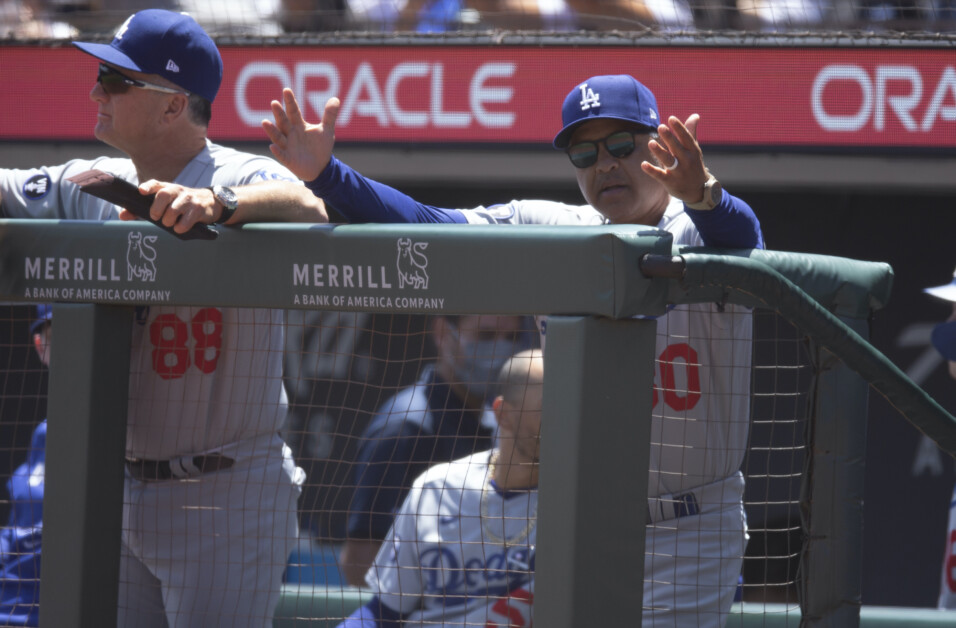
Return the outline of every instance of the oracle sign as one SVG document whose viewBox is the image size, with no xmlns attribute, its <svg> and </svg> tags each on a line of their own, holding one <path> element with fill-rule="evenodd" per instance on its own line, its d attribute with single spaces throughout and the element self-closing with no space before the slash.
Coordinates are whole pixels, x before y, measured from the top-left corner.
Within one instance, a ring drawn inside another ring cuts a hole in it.
<svg viewBox="0 0 956 628">
<path fill-rule="evenodd" d="M 851 64 L 827 65 L 818 72 L 813 82 L 811 100 L 814 119 L 825 130 L 835 132 L 857 132 L 872 124 L 872 130 L 885 131 L 889 117 L 909 133 L 938 131 L 939 123 L 956 123 L 956 73 L 952 66 L 945 67 L 935 85 L 924 86 L 924 78 L 919 67 L 907 65 L 877 65 L 870 74 L 863 66 Z M 845 98 L 827 97 L 829 92 L 844 94 Z M 853 95 L 846 97 L 848 90 Z"/>
<path fill-rule="evenodd" d="M 234 86 L 235 107 L 240 120 L 248 126 L 258 126 L 262 119 L 271 117 L 271 111 L 253 108 L 247 93 L 252 80 L 269 79 L 291 87 L 301 103 L 320 113 L 331 96 L 339 97 L 343 103 L 336 126 L 345 127 L 355 118 L 371 118 L 382 128 L 404 128 L 408 129 L 433 128 L 463 129 L 475 125 L 486 128 L 509 128 L 515 124 L 515 111 L 492 110 L 490 106 L 513 105 L 514 88 L 500 81 L 514 77 L 517 65 L 507 62 L 491 62 L 478 65 L 467 81 L 467 108 L 455 110 L 446 107 L 446 76 L 444 63 L 409 61 L 397 63 L 380 77 L 371 63 L 362 62 L 347 77 L 334 62 L 297 61 L 289 66 L 281 62 L 249 62 L 241 68 Z M 310 88 L 315 82 L 323 85 L 321 89 Z M 400 98 L 400 91 L 412 97 Z"/>
<path fill-rule="evenodd" d="M 283 86 L 294 89 L 306 121 L 315 122 L 321 117 L 328 97 L 341 98 L 337 143 L 397 144 L 494 147 L 509 145 L 550 147 L 555 134 L 562 127 L 561 102 L 585 79 L 596 74 L 632 74 L 655 93 L 663 119 L 700 114 L 699 139 L 707 151 L 722 147 L 807 150 L 867 147 L 888 152 L 900 147 L 956 153 L 956 65 L 951 48 L 930 49 L 873 47 L 748 48 L 611 46 L 429 45 L 403 46 L 222 45 L 224 77 L 214 108 L 208 136 L 215 141 L 266 141 L 260 122 L 271 117 L 270 102 L 281 97 Z M 0 91 L 0 140 L 92 140 L 98 105 L 89 99 L 97 61 L 75 49 L 62 47 L 1 46 L 0 64 L 7 89 Z M 24 94 L 47 93 L 49 84 L 58 88 L 44 99 L 24 98 Z"/>
</svg>

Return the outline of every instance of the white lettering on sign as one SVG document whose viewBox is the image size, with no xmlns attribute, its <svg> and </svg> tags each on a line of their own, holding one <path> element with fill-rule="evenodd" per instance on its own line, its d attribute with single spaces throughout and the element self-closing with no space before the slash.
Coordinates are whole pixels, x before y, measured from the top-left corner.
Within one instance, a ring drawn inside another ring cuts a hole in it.
<svg viewBox="0 0 956 628">
<path fill-rule="evenodd" d="M 399 104 L 397 97 L 398 86 L 404 79 L 423 79 L 428 77 L 430 69 L 427 63 L 401 63 L 388 75 L 385 88 L 386 105 L 397 125 L 406 128 L 418 128 L 425 127 L 428 122 L 428 113 L 421 111 L 404 111 Z"/>
<path fill-rule="evenodd" d="M 249 104 L 246 96 L 249 84 L 253 79 L 266 77 L 275 78 L 281 87 L 293 85 L 292 78 L 283 64 L 276 62 L 253 62 L 244 66 L 240 71 L 236 81 L 235 90 L 235 97 L 237 113 L 242 121 L 248 126 L 258 127 L 264 118 L 272 119 L 271 109 L 265 110 L 254 110 Z M 279 100 L 281 93 L 278 89 L 275 97 Z"/>
<path fill-rule="evenodd" d="M 860 131 L 872 122 L 872 128 L 877 131 L 885 131 L 888 115 L 896 119 L 907 132 L 932 132 L 940 122 L 956 122 L 956 70 L 951 66 L 946 67 L 928 99 L 924 99 L 924 80 L 920 69 L 914 66 L 888 65 L 877 66 L 872 76 L 859 65 L 826 65 L 815 77 L 812 89 L 811 104 L 814 118 L 824 130 L 838 132 L 853 132 Z M 857 111 L 840 114 L 831 113 L 826 106 L 825 91 L 829 84 L 850 83 L 859 88 L 861 96 Z M 888 95 L 889 85 L 893 85 L 893 95 Z M 921 118 L 916 114 L 922 107 L 924 111 Z"/>
<path fill-rule="evenodd" d="M 513 110 L 503 110 L 514 103 L 514 88 L 510 85 L 501 85 L 500 81 L 514 78 L 517 64 L 509 62 L 490 62 L 479 65 L 468 80 L 468 109 L 463 111 L 450 110 L 445 104 L 450 88 L 447 82 L 444 64 L 439 62 L 400 62 L 384 76 L 379 76 L 369 62 L 360 63 L 347 85 L 343 81 L 342 72 L 331 62 L 298 62 L 291 68 L 281 62 L 255 61 L 245 65 L 240 69 L 235 86 L 235 99 L 238 116 L 246 126 L 258 127 L 262 119 L 272 117 L 270 109 L 256 109 L 249 103 L 250 85 L 256 79 L 269 79 L 282 86 L 291 86 L 300 102 L 312 109 L 304 113 L 307 119 L 316 120 L 322 115 L 326 101 L 334 95 L 342 98 L 342 106 L 337 123 L 341 128 L 358 119 L 372 119 L 380 128 L 466 128 L 473 124 L 486 128 L 511 128 L 517 116 Z M 416 94 L 417 109 L 399 103 L 400 90 L 405 94 Z M 321 83 L 321 89 L 315 89 L 312 84 Z M 499 111 L 489 110 L 496 105 Z"/>
<path fill-rule="evenodd" d="M 515 114 L 511 112 L 501 112 L 495 113 L 487 111 L 485 104 L 494 103 L 504 105 L 512 101 L 514 97 L 514 91 L 512 87 L 491 87 L 486 84 L 491 80 L 497 78 L 510 78 L 516 70 L 514 63 L 487 63 L 479 67 L 472 78 L 469 91 L 469 100 L 471 109 L 479 125 L 490 128 L 511 128 L 515 122 Z"/>
</svg>

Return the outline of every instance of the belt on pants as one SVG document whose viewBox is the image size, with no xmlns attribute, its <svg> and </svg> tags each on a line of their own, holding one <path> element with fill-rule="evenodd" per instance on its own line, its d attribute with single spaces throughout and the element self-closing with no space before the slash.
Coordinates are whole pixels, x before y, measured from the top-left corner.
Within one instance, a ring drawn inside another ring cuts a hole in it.
<svg viewBox="0 0 956 628">
<path fill-rule="evenodd" d="M 648 510 L 646 522 L 649 525 L 658 522 L 696 515 L 700 512 L 700 500 L 695 490 L 684 493 L 648 499 Z"/>
<path fill-rule="evenodd" d="M 742 509 L 743 485 L 743 475 L 739 471 L 731 475 L 719 480 L 698 486 L 678 494 L 665 494 L 648 498 L 648 512 L 646 521 L 648 525 L 659 522 L 708 513 L 719 512 L 735 504 Z"/>
<path fill-rule="evenodd" d="M 186 479 L 204 474 L 227 469 L 234 465 L 234 459 L 218 454 L 209 454 L 205 455 L 188 456 L 166 460 L 160 460 L 126 459 L 126 468 L 132 478 L 142 482 L 159 481 L 178 479 Z"/>
</svg>

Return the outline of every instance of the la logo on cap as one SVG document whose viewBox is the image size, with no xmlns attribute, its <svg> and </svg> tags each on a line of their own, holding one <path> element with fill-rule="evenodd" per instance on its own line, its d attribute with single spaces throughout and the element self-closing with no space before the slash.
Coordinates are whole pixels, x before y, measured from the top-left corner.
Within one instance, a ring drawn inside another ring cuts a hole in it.
<svg viewBox="0 0 956 628">
<path fill-rule="evenodd" d="M 600 107 L 600 94 L 595 92 L 590 88 L 589 88 L 587 83 L 583 83 L 579 87 L 582 99 L 580 103 L 582 112 L 593 107 Z"/>
<path fill-rule="evenodd" d="M 123 36 L 128 29 L 130 21 L 132 20 L 134 16 L 130 16 L 120 27 L 117 31 L 115 35 L 115 39 L 122 39 Z"/>
</svg>

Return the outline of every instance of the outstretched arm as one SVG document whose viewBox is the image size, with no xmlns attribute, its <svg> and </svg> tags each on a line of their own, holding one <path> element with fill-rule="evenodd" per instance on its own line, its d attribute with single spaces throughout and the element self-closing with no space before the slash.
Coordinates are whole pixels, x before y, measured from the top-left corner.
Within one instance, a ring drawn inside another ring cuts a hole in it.
<svg viewBox="0 0 956 628">
<path fill-rule="evenodd" d="M 331 156 L 335 137 L 334 128 L 340 106 L 338 99 L 330 98 L 326 105 L 322 121 L 318 124 L 306 123 L 291 88 L 285 88 L 283 92 L 284 105 L 272 100 L 272 109 L 275 121 L 264 120 L 261 125 L 272 142 L 270 149 L 277 160 L 304 181 L 308 188 L 351 222 L 362 223 L 404 223 L 467 222 L 459 211 L 424 205 L 390 187 L 367 178 Z"/>
</svg>

